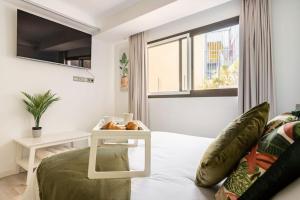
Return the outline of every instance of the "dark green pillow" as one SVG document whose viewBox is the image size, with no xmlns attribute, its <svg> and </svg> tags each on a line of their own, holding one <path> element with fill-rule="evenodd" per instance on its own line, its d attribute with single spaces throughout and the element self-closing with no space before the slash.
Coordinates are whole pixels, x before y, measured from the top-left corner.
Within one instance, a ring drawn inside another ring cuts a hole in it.
<svg viewBox="0 0 300 200">
<path fill-rule="evenodd" d="M 204 187 L 209 187 L 214 185 L 218 183 L 226 177 L 239 162 L 240 160 L 258 140 L 262 135 L 265 126 L 268 120 L 269 108 L 269 104 L 265 102 L 251 109 L 237 118 L 226 127 L 219 135 L 215 140 L 208 148 L 204 154 L 201 161 L 197 171 L 196 178 L 196 185 Z"/>
</svg>

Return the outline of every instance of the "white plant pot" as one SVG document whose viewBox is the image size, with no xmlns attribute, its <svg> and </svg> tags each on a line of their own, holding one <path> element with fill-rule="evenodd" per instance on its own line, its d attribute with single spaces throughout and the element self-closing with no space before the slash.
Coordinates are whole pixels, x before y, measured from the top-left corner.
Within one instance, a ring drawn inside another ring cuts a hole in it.
<svg viewBox="0 0 300 200">
<path fill-rule="evenodd" d="M 32 130 L 32 136 L 35 138 L 41 137 L 42 131 L 42 127 L 33 127 Z"/>
</svg>

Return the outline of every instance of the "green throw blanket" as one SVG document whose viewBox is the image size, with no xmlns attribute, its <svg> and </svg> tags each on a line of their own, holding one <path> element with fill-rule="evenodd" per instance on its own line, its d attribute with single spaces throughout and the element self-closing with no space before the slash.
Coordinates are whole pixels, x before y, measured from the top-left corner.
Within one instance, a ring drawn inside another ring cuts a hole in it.
<svg viewBox="0 0 300 200">
<path fill-rule="evenodd" d="M 129 200 L 131 191 L 131 179 L 88 179 L 87 175 L 88 173 L 89 148 L 85 149 L 77 150 L 59 154 L 43 160 L 37 170 L 37 176 L 41 200 Z M 97 158 L 96 171 L 129 171 L 128 152 L 126 148 L 98 148 Z"/>
</svg>

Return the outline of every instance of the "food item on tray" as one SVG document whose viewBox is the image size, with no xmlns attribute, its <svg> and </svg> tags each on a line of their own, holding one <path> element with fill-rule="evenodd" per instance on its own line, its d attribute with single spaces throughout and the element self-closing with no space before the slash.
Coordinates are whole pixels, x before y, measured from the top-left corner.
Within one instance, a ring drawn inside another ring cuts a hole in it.
<svg viewBox="0 0 300 200">
<path fill-rule="evenodd" d="M 101 127 L 101 129 L 112 130 L 123 130 L 126 128 L 117 125 L 113 122 L 111 121 L 107 123 Z"/>
<path fill-rule="evenodd" d="M 126 126 L 125 125 L 126 129 L 127 130 L 138 130 L 139 128 L 138 124 L 134 122 L 130 121 L 132 122 L 128 122 Z"/>
<path fill-rule="evenodd" d="M 100 128 L 103 130 L 139 130 L 141 129 L 138 124 L 139 123 L 133 122 L 135 121 L 128 122 L 125 126 L 123 125 L 124 126 L 118 125 L 119 124 L 112 122 L 114 121 L 111 121 L 105 124 Z"/>
</svg>

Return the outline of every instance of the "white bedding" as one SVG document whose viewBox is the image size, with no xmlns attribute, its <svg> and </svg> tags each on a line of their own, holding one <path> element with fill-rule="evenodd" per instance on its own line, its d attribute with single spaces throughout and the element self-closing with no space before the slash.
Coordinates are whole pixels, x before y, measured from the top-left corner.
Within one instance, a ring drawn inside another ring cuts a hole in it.
<svg viewBox="0 0 300 200">
<path fill-rule="evenodd" d="M 162 132 L 152 132 L 152 143 L 151 176 L 143 178 L 133 178 L 131 185 L 131 199 L 134 200 L 187 200 L 195 200 L 214 199 L 214 195 L 218 187 L 208 189 L 197 187 L 194 183 L 196 171 L 201 157 L 205 150 L 212 141 L 212 139 L 207 138 L 190 136 L 178 134 Z M 141 169 L 143 166 L 143 147 L 141 146 L 135 148 L 130 148 L 129 153 L 130 169 Z M 276 200 L 282 199 L 289 200 L 295 199 L 296 195 L 300 188 L 300 180 L 298 179 L 297 181 L 275 197 Z M 23 200 L 39 200 L 37 180 L 36 179 L 36 173 L 34 176 L 23 197 Z"/>
</svg>

